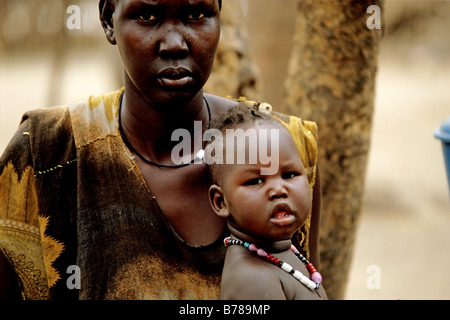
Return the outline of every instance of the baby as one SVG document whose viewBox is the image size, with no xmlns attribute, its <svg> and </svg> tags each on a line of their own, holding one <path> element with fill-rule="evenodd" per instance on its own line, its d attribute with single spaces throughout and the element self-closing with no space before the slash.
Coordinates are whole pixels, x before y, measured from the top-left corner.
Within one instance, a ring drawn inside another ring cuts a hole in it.
<svg viewBox="0 0 450 320">
<path fill-rule="evenodd" d="M 215 159 L 227 159 L 222 163 L 211 161 L 211 152 L 205 154 L 205 160 L 209 167 L 213 182 L 209 192 L 210 202 L 215 214 L 226 219 L 232 235 L 224 240 L 227 250 L 222 276 L 221 299 L 243 300 L 258 299 L 281 299 L 285 300 L 302 299 L 327 299 L 325 291 L 321 285 L 322 278 L 313 265 L 309 263 L 291 243 L 291 237 L 306 221 L 312 206 L 310 188 L 306 172 L 294 141 L 289 131 L 267 111 L 262 111 L 242 103 L 215 119 L 211 127 L 220 131 L 224 135 L 222 141 L 212 141 L 215 145 Z M 265 175 L 275 165 L 277 169 Z M 222 152 L 222 156 L 217 158 L 217 152 Z M 226 138 L 233 134 L 233 139 Z M 273 163 L 267 163 L 268 158 Z"/>
</svg>

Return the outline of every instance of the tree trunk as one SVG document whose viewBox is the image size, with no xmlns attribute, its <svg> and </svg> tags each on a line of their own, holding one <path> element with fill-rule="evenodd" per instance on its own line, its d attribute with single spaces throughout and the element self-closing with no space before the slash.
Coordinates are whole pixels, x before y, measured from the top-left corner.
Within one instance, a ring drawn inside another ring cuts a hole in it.
<svg viewBox="0 0 450 320">
<path fill-rule="evenodd" d="M 286 104 L 287 112 L 318 123 L 319 129 L 319 163 L 322 185 L 322 209 L 320 237 L 321 261 L 321 271 L 324 277 L 324 285 L 330 299 L 344 299 L 345 292 L 353 250 L 356 230 L 363 203 L 364 184 L 370 141 L 378 49 L 383 29 L 369 29 L 367 22 L 373 14 L 365 12 L 370 5 L 376 5 L 381 9 L 381 1 L 319 0 L 301 0 L 298 5 L 298 13 L 294 38 L 293 52 L 290 59 L 286 84 Z"/>
<path fill-rule="evenodd" d="M 210 78 L 205 86 L 205 91 L 225 97 L 237 98 L 244 96 L 254 100 L 260 100 L 261 84 L 258 78 L 258 72 L 255 63 L 250 59 L 248 49 L 248 37 L 245 25 L 245 18 L 239 0 L 225 0 L 223 4 L 221 15 L 221 37 L 214 64 L 212 73 Z"/>
</svg>

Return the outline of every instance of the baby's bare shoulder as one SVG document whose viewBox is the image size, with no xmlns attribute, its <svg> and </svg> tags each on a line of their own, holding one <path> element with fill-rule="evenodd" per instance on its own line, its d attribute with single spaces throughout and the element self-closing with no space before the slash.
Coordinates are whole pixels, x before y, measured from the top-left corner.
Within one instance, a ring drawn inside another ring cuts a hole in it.
<svg viewBox="0 0 450 320">
<path fill-rule="evenodd" d="M 273 270 L 272 266 L 265 261 L 254 257 L 244 257 L 231 264 L 225 265 L 222 277 L 221 299 L 240 300 L 259 299 L 257 300 L 272 299 L 286 299 L 282 287 L 281 282 L 277 274 L 276 270 Z"/>
</svg>

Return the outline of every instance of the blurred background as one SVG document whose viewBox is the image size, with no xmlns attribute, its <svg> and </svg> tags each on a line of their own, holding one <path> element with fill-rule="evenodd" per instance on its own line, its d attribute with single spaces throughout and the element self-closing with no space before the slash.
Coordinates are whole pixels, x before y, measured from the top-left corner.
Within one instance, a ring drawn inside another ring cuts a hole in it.
<svg viewBox="0 0 450 320">
<path fill-rule="evenodd" d="M 450 299 L 450 194 L 447 184 L 441 142 L 433 137 L 433 132 L 450 113 L 450 1 L 386 1 L 383 8 L 384 21 L 382 27 L 384 34 L 379 53 L 372 137 L 365 187 L 364 205 L 358 227 L 350 273 L 345 299 Z M 74 1 L 60 0 L 0 0 L 0 152 L 1 154 L 15 131 L 24 112 L 31 109 L 62 104 L 84 97 L 114 91 L 122 86 L 122 69 L 116 49 L 106 41 L 98 19 L 97 0 Z M 275 106 L 283 104 L 286 70 L 292 47 L 292 36 L 295 23 L 296 0 L 241 0 L 240 5 L 244 19 L 242 24 L 248 35 L 247 51 L 257 68 L 261 96 L 256 98 L 270 102 Z"/>
</svg>

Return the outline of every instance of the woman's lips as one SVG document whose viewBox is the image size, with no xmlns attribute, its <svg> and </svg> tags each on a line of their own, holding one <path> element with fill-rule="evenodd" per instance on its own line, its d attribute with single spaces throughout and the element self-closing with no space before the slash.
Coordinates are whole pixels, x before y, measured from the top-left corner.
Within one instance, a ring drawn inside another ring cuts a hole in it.
<svg viewBox="0 0 450 320">
<path fill-rule="evenodd" d="M 173 78 L 161 77 L 159 78 L 162 84 L 167 87 L 172 88 L 179 88 L 187 85 L 188 84 L 192 81 L 192 77 L 188 76 L 183 76 L 185 77 L 177 78 Z"/>
<path fill-rule="evenodd" d="M 166 87 L 175 89 L 183 87 L 189 84 L 193 80 L 192 75 L 189 69 L 182 67 L 169 67 L 164 69 L 159 72 L 158 78 L 161 84 Z"/>
</svg>

